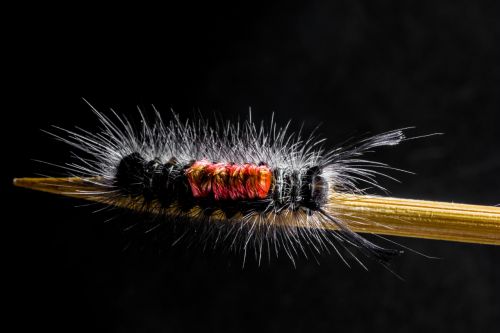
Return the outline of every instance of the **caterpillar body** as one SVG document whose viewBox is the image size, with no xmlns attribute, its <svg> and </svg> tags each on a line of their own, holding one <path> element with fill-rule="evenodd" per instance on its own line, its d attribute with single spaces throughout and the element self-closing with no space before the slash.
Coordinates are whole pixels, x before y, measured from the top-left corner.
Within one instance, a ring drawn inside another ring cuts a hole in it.
<svg viewBox="0 0 500 333">
<path fill-rule="evenodd" d="M 182 223 L 203 230 L 203 239 L 210 239 L 216 243 L 226 243 L 230 249 L 241 250 L 245 256 L 251 247 L 260 263 L 263 252 L 279 254 L 283 250 L 293 262 L 296 255 L 335 250 L 347 264 L 345 257 L 346 252 L 362 265 L 355 252 L 359 251 L 384 264 L 393 256 L 402 252 L 377 245 L 351 230 L 348 224 L 349 217 L 337 213 L 333 201 L 337 193 L 361 193 L 361 183 L 379 187 L 374 176 L 384 174 L 378 170 L 389 166 L 364 159 L 360 156 L 376 147 L 396 145 L 405 139 L 403 130 L 395 130 L 361 140 L 340 148 L 325 150 L 322 146 L 324 141 L 312 135 L 305 138 L 289 131 L 289 125 L 278 127 L 273 116 L 268 124 L 256 124 L 250 115 L 244 122 L 215 122 L 211 124 L 202 119 L 195 121 L 182 121 L 178 115 L 172 112 L 172 120 L 164 122 L 158 111 L 154 110 L 154 121 L 148 122 L 140 110 L 142 125 L 138 131 L 125 117 L 112 112 L 112 118 L 92 107 L 102 127 L 95 133 L 80 129 L 72 131 L 59 128 L 64 134 L 51 134 L 80 151 L 75 162 L 62 166 L 73 175 L 91 180 L 94 190 L 85 192 L 85 196 L 98 196 L 111 205 L 126 200 L 130 209 L 166 217 L 161 223 Z"/>
</svg>

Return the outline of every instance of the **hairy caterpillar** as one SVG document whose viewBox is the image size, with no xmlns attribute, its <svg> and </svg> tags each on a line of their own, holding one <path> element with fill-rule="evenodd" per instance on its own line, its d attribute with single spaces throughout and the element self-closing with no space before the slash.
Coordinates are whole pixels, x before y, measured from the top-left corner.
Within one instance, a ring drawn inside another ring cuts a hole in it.
<svg viewBox="0 0 500 333">
<path fill-rule="evenodd" d="M 360 183 L 379 187 L 375 179 L 376 175 L 384 175 L 378 169 L 391 168 L 384 164 L 363 159 L 362 155 L 375 147 L 397 145 L 406 138 L 401 130 L 391 131 L 361 140 L 329 151 L 322 148 L 323 140 L 311 135 L 303 139 L 300 134 L 289 133 L 288 126 L 278 127 L 273 117 L 268 125 L 254 123 L 251 118 L 237 123 L 216 121 L 211 125 L 202 119 L 195 121 L 183 121 L 174 112 L 170 122 L 164 122 L 156 108 L 154 121 L 149 123 L 140 111 L 142 126 L 138 130 L 124 117 L 113 112 L 113 119 L 92 107 L 102 126 L 96 133 L 80 129 L 72 131 L 59 128 L 65 135 L 51 134 L 80 151 L 76 156 L 76 161 L 62 166 L 74 176 L 83 177 L 94 189 L 80 192 L 85 197 L 97 196 L 110 205 L 126 202 L 127 208 L 168 218 L 161 223 L 177 222 L 192 226 L 199 231 L 202 239 L 227 244 L 231 249 L 243 251 L 244 258 L 251 247 L 260 263 L 264 251 L 278 253 L 283 250 L 292 261 L 298 254 L 319 253 L 333 249 L 346 262 L 343 252 L 347 253 L 364 266 L 352 250 L 357 250 L 385 265 L 388 260 L 403 251 L 381 247 L 351 230 L 347 223 L 350 218 L 337 212 L 332 200 L 340 193 L 361 193 Z"/>
</svg>

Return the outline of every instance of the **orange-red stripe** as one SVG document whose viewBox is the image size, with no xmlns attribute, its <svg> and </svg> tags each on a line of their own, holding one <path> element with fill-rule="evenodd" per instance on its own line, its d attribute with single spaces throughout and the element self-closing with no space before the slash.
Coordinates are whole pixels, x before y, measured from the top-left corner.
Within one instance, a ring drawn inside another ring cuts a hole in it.
<svg viewBox="0 0 500 333">
<path fill-rule="evenodd" d="M 198 198 L 212 198 L 215 200 L 240 200 L 263 199 L 267 197 L 272 181 L 272 171 L 268 166 L 252 164 L 212 163 L 206 160 L 197 161 L 185 171 L 192 191 L 193 197 Z"/>
</svg>

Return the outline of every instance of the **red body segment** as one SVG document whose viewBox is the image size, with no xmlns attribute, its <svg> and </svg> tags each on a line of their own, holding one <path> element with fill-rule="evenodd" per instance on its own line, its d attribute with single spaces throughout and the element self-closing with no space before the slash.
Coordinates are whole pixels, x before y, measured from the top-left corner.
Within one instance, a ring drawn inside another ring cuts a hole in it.
<svg viewBox="0 0 500 333">
<path fill-rule="evenodd" d="M 268 166 L 264 165 L 248 164 L 214 163 L 204 160 L 194 162 L 186 171 L 186 175 L 191 188 L 192 193 L 195 198 L 208 198 L 212 197 L 215 200 L 240 200 L 263 199 L 267 197 L 272 181 L 272 171 Z"/>
</svg>

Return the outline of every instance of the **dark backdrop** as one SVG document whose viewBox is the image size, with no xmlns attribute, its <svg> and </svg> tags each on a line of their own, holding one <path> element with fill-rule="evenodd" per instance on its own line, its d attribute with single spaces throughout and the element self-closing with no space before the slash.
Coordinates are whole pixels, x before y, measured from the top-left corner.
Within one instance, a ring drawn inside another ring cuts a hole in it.
<svg viewBox="0 0 500 333">
<path fill-rule="evenodd" d="M 499 100 L 498 4 L 492 1 L 305 1 L 291 6 L 288 2 L 260 5 L 249 1 L 232 7 L 188 4 L 145 9 L 121 4 L 113 7 L 83 3 L 69 7 L 42 5 L 11 9 L 4 12 L 4 99 L 8 102 L 2 111 L 2 175 L 4 260 L 2 273 L 8 282 L 3 284 L 10 321 L 21 330 L 29 326 L 67 330 L 144 332 L 219 331 L 380 331 L 405 332 L 416 331 L 495 332 L 500 328 L 500 248 L 425 240 L 400 239 L 396 241 L 442 259 L 434 260 L 407 253 L 392 266 L 406 281 L 401 281 L 371 261 L 369 273 L 356 266 L 349 270 L 335 255 L 324 255 L 318 263 L 301 259 L 295 267 L 284 257 L 258 267 L 254 262 L 241 269 L 241 258 L 222 253 L 175 247 L 156 241 L 140 243 L 123 250 L 130 237 L 123 231 L 125 216 L 105 224 L 106 214 L 99 214 L 75 200 L 13 188 L 10 179 L 48 170 L 30 160 L 40 159 L 61 163 L 69 158 L 69 149 L 40 132 L 54 124 L 69 128 L 76 125 L 91 129 L 97 123 L 82 96 L 103 112 L 111 107 L 121 113 L 132 115 L 137 105 L 146 110 L 153 104 L 163 113 L 172 108 L 185 117 L 199 109 L 204 116 L 216 113 L 235 118 L 252 108 L 255 119 L 268 119 L 273 110 L 281 123 L 291 119 L 309 131 L 317 125 L 332 145 L 354 135 L 416 125 L 413 135 L 444 132 L 442 136 L 408 142 L 399 147 L 381 150 L 374 158 L 417 173 L 413 176 L 397 174 L 402 183 L 384 183 L 394 196 L 484 204 L 499 204 L 500 167 Z"/>
</svg>

